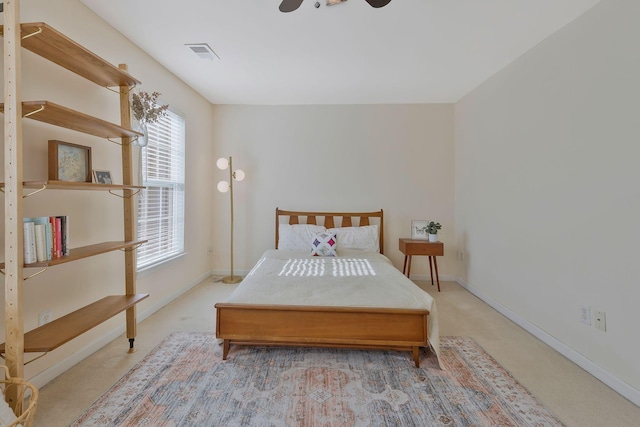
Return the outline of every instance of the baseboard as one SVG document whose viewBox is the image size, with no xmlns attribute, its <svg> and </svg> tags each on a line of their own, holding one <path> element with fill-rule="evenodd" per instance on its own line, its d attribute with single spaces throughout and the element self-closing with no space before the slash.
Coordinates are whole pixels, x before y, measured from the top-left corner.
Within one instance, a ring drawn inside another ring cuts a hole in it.
<svg viewBox="0 0 640 427">
<path fill-rule="evenodd" d="M 627 383 L 605 370 L 578 352 L 569 347 L 564 343 L 543 331 L 533 324 L 484 294 L 476 288 L 459 278 L 454 279 L 460 285 L 512 321 L 557 351 L 618 393 L 636 405 L 640 407 L 640 390 L 634 388 Z"/>
<path fill-rule="evenodd" d="M 120 336 L 125 333 L 125 325 L 122 324 L 89 344 L 80 350 L 74 353 L 65 359 L 34 376 L 34 377 L 28 380 L 39 389 L 72 367 Z M 137 322 L 139 323 L 197 285 L 213 275 L 209 272 L 189 283 L 182 288 L 160 300 L 137 315 Z"/>
<path fill-rule="evenodd" d="M 428 274 L 412 274 L 411 276 L 411 280 L 422 281 L 431 281 L 431 276 Z M 448 275 L 439 275 L 439 280 L 440 282 L 447 281 L 457 281 L 457 277 Z M 435 281 L 434 279 L 434 283 L 436 283 Z"/>
</svg>

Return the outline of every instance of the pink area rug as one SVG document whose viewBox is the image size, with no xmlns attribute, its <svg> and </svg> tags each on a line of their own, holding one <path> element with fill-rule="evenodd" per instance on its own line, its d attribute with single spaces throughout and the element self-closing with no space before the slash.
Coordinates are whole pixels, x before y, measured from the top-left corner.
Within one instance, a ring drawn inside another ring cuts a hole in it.
<svg viewBox="0 0 640 427">
<path fill-rule="evenodd" d="M 464 337 L 441 337 L 442 359 L 448 370 L 440 370 L 433 354 L 423 352 L 419 370 L 414 366 L 409 352 L 263 347 L 232 347 L 228 360 L 221 361 L 221 349 L 212 333 L 177 332 L 169 336 L 100 398 L 72 426 L 321 426 L 325 427 L 375 426 L 562 426 L 560 422 L 472 339 Z"/>
</svg>

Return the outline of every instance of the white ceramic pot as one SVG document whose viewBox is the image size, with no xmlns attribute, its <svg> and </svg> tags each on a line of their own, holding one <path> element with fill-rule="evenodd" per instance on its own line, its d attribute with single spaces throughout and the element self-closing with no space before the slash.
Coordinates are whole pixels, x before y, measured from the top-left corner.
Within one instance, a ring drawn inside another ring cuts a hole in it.
<svg viewBox="0 0 640 427">
<path fill-rule="evenodd" d="M 438 240 L 437 234 L 429 234 L 429 242 L 437 242 Z"/>
</svg>

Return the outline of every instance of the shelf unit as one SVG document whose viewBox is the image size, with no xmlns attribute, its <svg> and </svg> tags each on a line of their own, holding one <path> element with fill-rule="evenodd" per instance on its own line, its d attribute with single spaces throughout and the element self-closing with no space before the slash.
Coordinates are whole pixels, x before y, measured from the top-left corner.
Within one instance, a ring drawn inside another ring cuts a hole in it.
<svg viewBox="0 0 640 427">
<path fill-rule="evenodd" d="M 0 265 L 5 275 L 5 315 L 6 343 L 0 345 L 0 349 L 12 376 L 24 377 L 24 352 L 49 352 L 121 312 L 126 310 L 126 326 L 131 352 L 136 334 L 136 304 L 149 296 L 136 293 L 135 272 L 135 249 L 145 241 L 135 241 L 133 196 L 144 187 L 133 185 L 131 143 L 140 133 L 131 130 L 129 91 L 140 82 L 128 74 L 125 65 L 114 66 L 44 23 L 19 23 L 20 1 L 4 2 L 5 25 L 0 26 L 0 34 L 4 37 L 5 101 L 0 107 L 4 115 L 5 183 L 0 183 L 0 188 L 4 194 L 5 212 L 5 263 Z M 23 198 L 44 189 L 65 190 L 83 190 L 122 191 L 124 226 L 124 241 L 104 242 L 72 249 L 68 256 L 45 262 L 23 265 L 23 243 L 22 234 Z M 63 182 L 59 181 L 23 181 L 22 136 L 22 121 L 24 117 L 108 139 L 121 138 L 123 185 Z M 24 268 L 49 267 L 98 255 L 116 250 L 123 250 L 125 259 L 125 291 L 123 295 L 107 296 L 45 325 L 24 333 L 23 294 Z M 114 124 L 48 101 L 21 101 L 21 51 L 23 47 L 103 87 L 112 87 L 119 94 L 121 125 Z M 22 404 L 8 393 L 6 398 L 14 409 Z M 31 194 L 23 195 L 24 188 L 36 188 Z"/>
</svg>

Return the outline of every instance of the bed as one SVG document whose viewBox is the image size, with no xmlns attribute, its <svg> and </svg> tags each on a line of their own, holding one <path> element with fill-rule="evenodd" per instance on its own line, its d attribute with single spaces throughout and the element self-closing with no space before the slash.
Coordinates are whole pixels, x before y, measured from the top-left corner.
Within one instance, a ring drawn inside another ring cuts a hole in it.
<svg viewBox="0 0 640 427">
<path fill-rule="evenodd" d="M 276 250 L 268 250 L 225 302 L 216 304 L 216 335 L 223 345 L 223 359 L 227 358 L 231 345 L 277 345 L 398 350 L 411 352 L 416 367 L 420 366 L 420 349 L 428 347 L 437 354 L 439 349 L 437 321 L 433 299 L 396 269 L 384 255 L 383 211 L 356 213 L 339 213 L 287 211 L 276 208 Z M 328 243 L 334 243 L 335 256 L 311 256 L 311 239 L 316 243 L 328 235 Z"/>
</svg>

